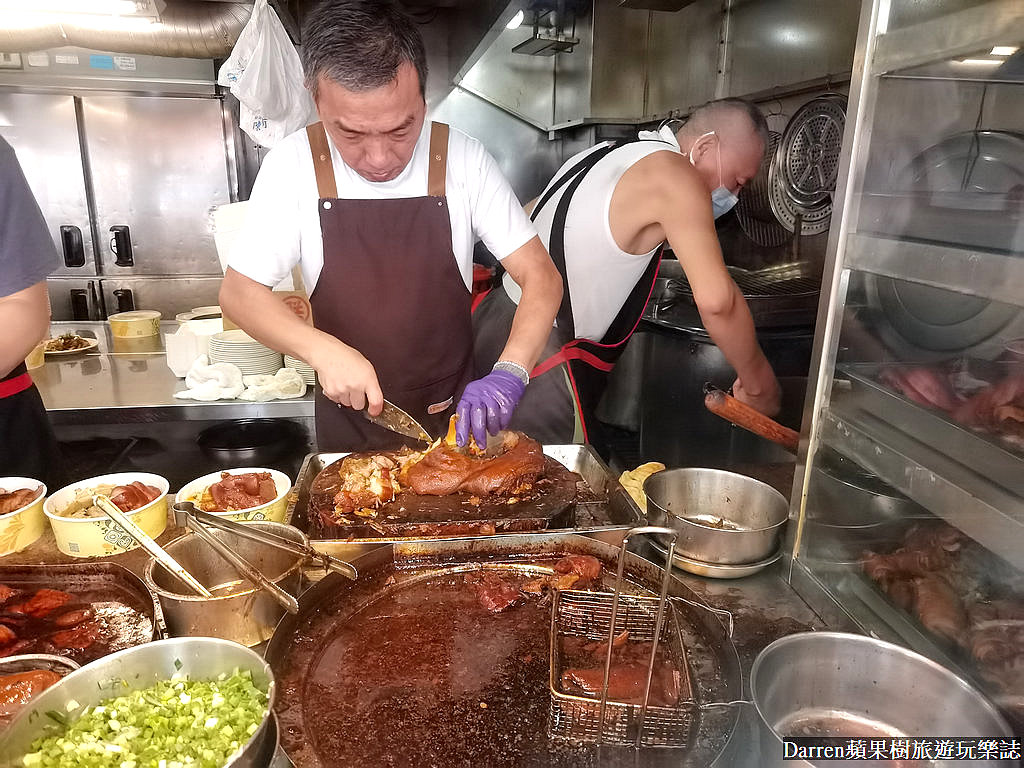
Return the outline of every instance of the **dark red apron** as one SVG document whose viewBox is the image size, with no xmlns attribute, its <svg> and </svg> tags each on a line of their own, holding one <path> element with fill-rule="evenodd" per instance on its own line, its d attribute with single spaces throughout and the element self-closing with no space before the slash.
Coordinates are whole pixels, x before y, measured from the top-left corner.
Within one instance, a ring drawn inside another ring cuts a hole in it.
<svg viewBox="0 0 1024 768">
<path fill-rule="evenodd" d="M 458 396 L 472 377 L 471 293 L 461 276 L 453 251 L 449 213 L 445 196 L 448 126 L 437 122 L 431 125 L 427 197 L 374 200 L 338 198 L 328 139 L 321 122 L 307 128 L 317 180 L 324 255 L 323 268 L 310 299 L 315 326 L 358 350 L 373 364 L 384 396 L 411 414 L 435 437 L 444 433 Z M 326 399 L 318 385 L 316 393 L 317 444 L 321 451 L 385 449 L 402 445 L 402 437 L 368 422 L 360 413 Z"/>
<path fill-rule="evenodd" d="M 559 189 L 568 184 L 554 211 L 548 251 L 563 280 L 563 295 L 556 324 L 538 363 L 531 372 L 531 380 L 514 414 L 509 428 L 522 430 L 544 443 L 561 444 L 575 442 L 591 443 L 604 453 L 599 424 L 593 415 L 607 384 L 608 376 L 638 325 L 653 289 L 663 248 L 659 248 L 610 325 L 600 342 L 576 338 L 565 256 L 564 233 L 570 201 L 587 173 L 597 162 L 622 144 L 613 144 L 592 152 L 555 181 L 535 205 L 531 219 L 535 220 L 543 207 Z M 502 288 L 491 292 L 474 312 L 475 360 L 478 374 L 500 355 L 502 332 L 506 337 L 516 308 Z"/>
</svg>

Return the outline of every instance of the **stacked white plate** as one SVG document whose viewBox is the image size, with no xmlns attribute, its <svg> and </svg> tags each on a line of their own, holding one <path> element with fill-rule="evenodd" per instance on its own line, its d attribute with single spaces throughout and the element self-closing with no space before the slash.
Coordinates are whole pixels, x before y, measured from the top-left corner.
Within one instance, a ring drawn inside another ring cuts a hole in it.
<svg viewBox="0 0 1024 768">
<path fill-rule="evenodd" d="M 229 330 L 212 335 L 209 340 L 209 357 L 211 363 L 230 363 L 236 365 L 241 371 L 243 375 L 274 374 L 283 366 L 283 360 L 281 354 L 266 347 L 241 330 Z"/>
<path fill-rule="evenodd" d="M 316 375 L 313 367 L 302 361 L 294 358 L 288 355 L 284 355 L 284 367 L 291 368 L 295 370 L 299 373 L 306 384 L 310 386 L 314 386 L 316 382 Z"/>
</svg>

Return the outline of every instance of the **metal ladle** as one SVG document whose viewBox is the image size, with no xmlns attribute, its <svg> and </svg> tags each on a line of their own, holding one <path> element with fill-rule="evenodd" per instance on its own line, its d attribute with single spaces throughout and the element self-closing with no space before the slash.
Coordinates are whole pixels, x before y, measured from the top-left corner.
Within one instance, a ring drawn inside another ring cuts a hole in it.
<svg viewBox="0 0 1024 768">
<path fill-rule="evenodd" d="M 98 494 L 93 497 L 93 502 L 162 565 L 170 573 L 202 597 L 209 598 L 214 597 L 212 593 L 153 539 L 140 528 L 104 494 Z"/>
</svg>

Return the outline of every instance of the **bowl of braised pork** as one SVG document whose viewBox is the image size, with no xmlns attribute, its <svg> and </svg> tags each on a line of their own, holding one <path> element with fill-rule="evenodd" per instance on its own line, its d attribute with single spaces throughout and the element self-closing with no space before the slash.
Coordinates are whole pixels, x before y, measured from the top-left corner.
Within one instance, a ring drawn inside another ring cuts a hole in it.
<svg viewBox="0 0 1024 768">
<path fill-rule="evenodd" d="M 176 495 L 175 503 L 192 502 L 197 509 L 226 519 L 243 522 L 256 521 L 285 522 L 287 507 L 287 497 L 292 487 L 290 477 L 276 470 L 256 467 L 244 467 L 214 472 L 200 477 L 183 486 Z"/>
<path fill-rule="evenodd" d="M 33 479 L 22 477 L 0 477 L 0 556 L 20 551 L 38 539 L 45 529 L 45 519 L 42 509 L 47 490 L 44 484 Z"/>
<path fill-rule="evenodd" d="M 113 555 L 136 548 L 138 543 L 94 503 L 94 497 L 99 494 L 107 495 L 112 502 L 149 536 L 156 538 L 166 529 L 168 481 L 159 475 L 140 472 L 127 472 L 103 475 L 80 481 L 64 487 L 45 500 L 43 510 L 53 529 L 58 549 L 63 553 L 75 557 L 92 557 Z"/>
</svg>

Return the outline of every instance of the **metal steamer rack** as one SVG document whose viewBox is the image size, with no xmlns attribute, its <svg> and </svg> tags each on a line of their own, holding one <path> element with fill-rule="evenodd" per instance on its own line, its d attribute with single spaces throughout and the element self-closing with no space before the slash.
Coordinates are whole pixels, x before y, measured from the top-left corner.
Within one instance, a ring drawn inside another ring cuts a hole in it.
<svg viewBox="0 0 1024 768">
<path fill-rule="evenodd" d="M 678 534 L 674 529 L 654 526 L 642 526 L 628 530 L 621 541 L 614 591 L 610 593 L 575 590 L 556 591 L 552 607 L 549 684 L 550 704 L 548 727 L 551 736 L 576 742 L 625 746 L 683 748 L 689 747 L 701 710 L 737 706 L 747 701 L 701 703 L 697 701 L 673 600 L 710 612 L 725 620 L 729 638 L 734 634 L 733 616 L 730 612 L 678 597 L 668 598 L 668 591 L 673 577 L 671 568 L 664 569 L 659 598 L 622 594 L 622 585 L 628 540 L 635 535 L 659 535 L 669 539 L 668 558 L 673 556 Z M 560 684 L 563 665 L 562 638 L 571 637 L 607 642 L 601 697 L 595 698 L 565 692 Z M 609 700 L 608 691 L 615 637 L 628 631 L 629 641 L 651 642 L 642 704 Z M 668 658 L 680 675 L 680 699 L 673 707 L 649 706 L 649 700 L 658 647 L 668 646 Z"/>
</svg>

